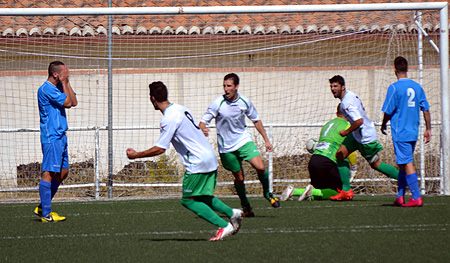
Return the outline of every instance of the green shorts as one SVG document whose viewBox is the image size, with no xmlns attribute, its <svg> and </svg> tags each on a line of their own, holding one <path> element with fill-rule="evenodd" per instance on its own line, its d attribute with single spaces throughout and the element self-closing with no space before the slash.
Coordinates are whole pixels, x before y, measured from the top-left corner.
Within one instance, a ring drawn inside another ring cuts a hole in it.
<svg viewBox="0 0 450 263">
<path fill-rule="evenodd" d="M 353 135 L 348 135 L 344 140 L 342 144 L 346 147 L 349 153 L 353 152 L 357 150 L 360 152 L 364 159 L 365 158 L 369 163 L 375 155 L 383 149 L 383 147 L 379 141 L 378 140 L 371 142 L 367 144 L 362 144 L 358 142 L 354 139 Z"/>
<path fill-rule="evenodd" d="M 193 174 L 186 171 L 183 176 L 182 191 L 182 198 L 196 196 L 213 196 L 216 185 L 217 171 L 213 171 L 208 173 L 199 173 Z"/>
<path fill-rule="evenodd" d="M 224 168 L 230 171 L 235 173 L 241 170 L 242 166 L 242 162 L 243 160 L 248 161 L 260 155 L 260 153 L 257 148 L 256 144 L 252 141 L 250 141 L 241 147 L 237 150 L 233 152 L 225 153 L 220 153 L 220 156 L 221 162 Z"/>
</svg>

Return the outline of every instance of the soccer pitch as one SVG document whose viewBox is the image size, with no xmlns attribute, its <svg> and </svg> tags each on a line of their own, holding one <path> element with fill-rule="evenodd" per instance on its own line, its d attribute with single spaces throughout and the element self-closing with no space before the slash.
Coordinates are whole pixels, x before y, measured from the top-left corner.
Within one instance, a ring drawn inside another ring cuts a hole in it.
<svg viewBox="0 0 450 263">
<path fill-rule="evenodd" d="M 401 208 L 390 206 L 393 197 L 375 196 L 358 196 L 351 202 L 314 201 L 310 202 L 283 201 L 281 209 L 270 208 L 265 200 L 257 198 L 251 199 L 256 214 L 256 218 L 245 218 L 240 233 L 219 242 L 207 242 L 216 229 L 182 207 L 177 200 L 151 200 L 54 203 L 54 209 L 69 218 L 66 222 L 42 224 L 32 214 L 34 204 L 1 204 L 0 215 L 0 262 L 34 262 L 38 261 L 59 262 L 345 262 L 450 262 L 448 246 L 450 242 L 450 197 L 426 197 L 424 208 Z M 239 204 L 237 199 L 223 199 L 236 208 Z"/>
</svg>

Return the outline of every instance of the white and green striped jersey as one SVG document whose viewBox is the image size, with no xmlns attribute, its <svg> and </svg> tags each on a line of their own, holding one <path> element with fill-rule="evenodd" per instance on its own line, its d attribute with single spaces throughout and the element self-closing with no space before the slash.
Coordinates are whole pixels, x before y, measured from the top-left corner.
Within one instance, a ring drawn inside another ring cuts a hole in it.
<svg viewBox="0 0 450 263">
<path fill-rule="evenodd" d="M 363 118 L 363 124 L 357 129 L 352 132 L 352 134 L 356 141 L 362 144 L 370 143 L 377 140 L 377 135 L 374 123 L 367 115 L 364 107 L 359 97 L 354 93 L 348 90 L 342 99 L 341 102 L 340 110 L 351 124 L 357 120 Z"/>
<path fill-rule="evenodd" d="M 191 173 L 206 173 L 214 171 L 218 168 L 218 163 L 212 146 L 196 124 L 189 109 L 181 105 L 176 104 L 172 104 L 163 111 L 163 117 L 160 123 L 160 137 L 156 145 L 157 146 L 164 149 L 168 149 L 171 142 L 176 151 L 177 151 L 186 170 Z"/>
<path fill-rule="evenodd" d="M 216 122 L 219 153 L 225 153 L 232 152 L 237 150 L 248 142 L 252 141 L 251 136 L 247 130 L 246 120 L 245 117 L 247 117 L 254 122 L 260 120 L 256 109 L 250 100 L 246 97 L 240 94 L 236 94 L 239 96 L 233 101 L 229 101 L 222 96 L 219 97 L 212 102 L 200 121 L 209 124 L 211 120 L 215 118 Z"/>
</svg>

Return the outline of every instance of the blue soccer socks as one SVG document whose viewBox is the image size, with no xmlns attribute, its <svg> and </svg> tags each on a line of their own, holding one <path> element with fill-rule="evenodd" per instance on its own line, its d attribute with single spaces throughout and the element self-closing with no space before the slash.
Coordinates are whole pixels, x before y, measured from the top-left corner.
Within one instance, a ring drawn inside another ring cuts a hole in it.
<svg viewBox="0 0 450 263">
<path fill-rule="evenodd" d="M 51 191 L 51 183 L 46 181 L 41 180 L 39 184 L 39 191 L 41 203 L 42 211 L 42 216 L 47 216 L 51 211 L 51 197 L 52 199 Z"/>
</svg>

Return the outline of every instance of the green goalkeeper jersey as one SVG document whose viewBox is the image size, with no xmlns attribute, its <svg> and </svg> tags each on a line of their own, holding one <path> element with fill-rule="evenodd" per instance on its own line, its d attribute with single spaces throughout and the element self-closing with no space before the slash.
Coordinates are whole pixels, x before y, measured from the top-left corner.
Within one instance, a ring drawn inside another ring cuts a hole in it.
<svg viewBox="0 0 450 263">
<path fill-rule="evenodd" d="M 341 117 L 337 117 L 327 122 L 321 129 L 319 141 L 318 142 L 313 153 L 314 154 L 325 156 L 334 162 L 336 162 L 336 153 L 341 145 L 345 138 L 338 133 L 341 131 L 347 129 L 350 125 L 348 121 Z"/>
</svg>

